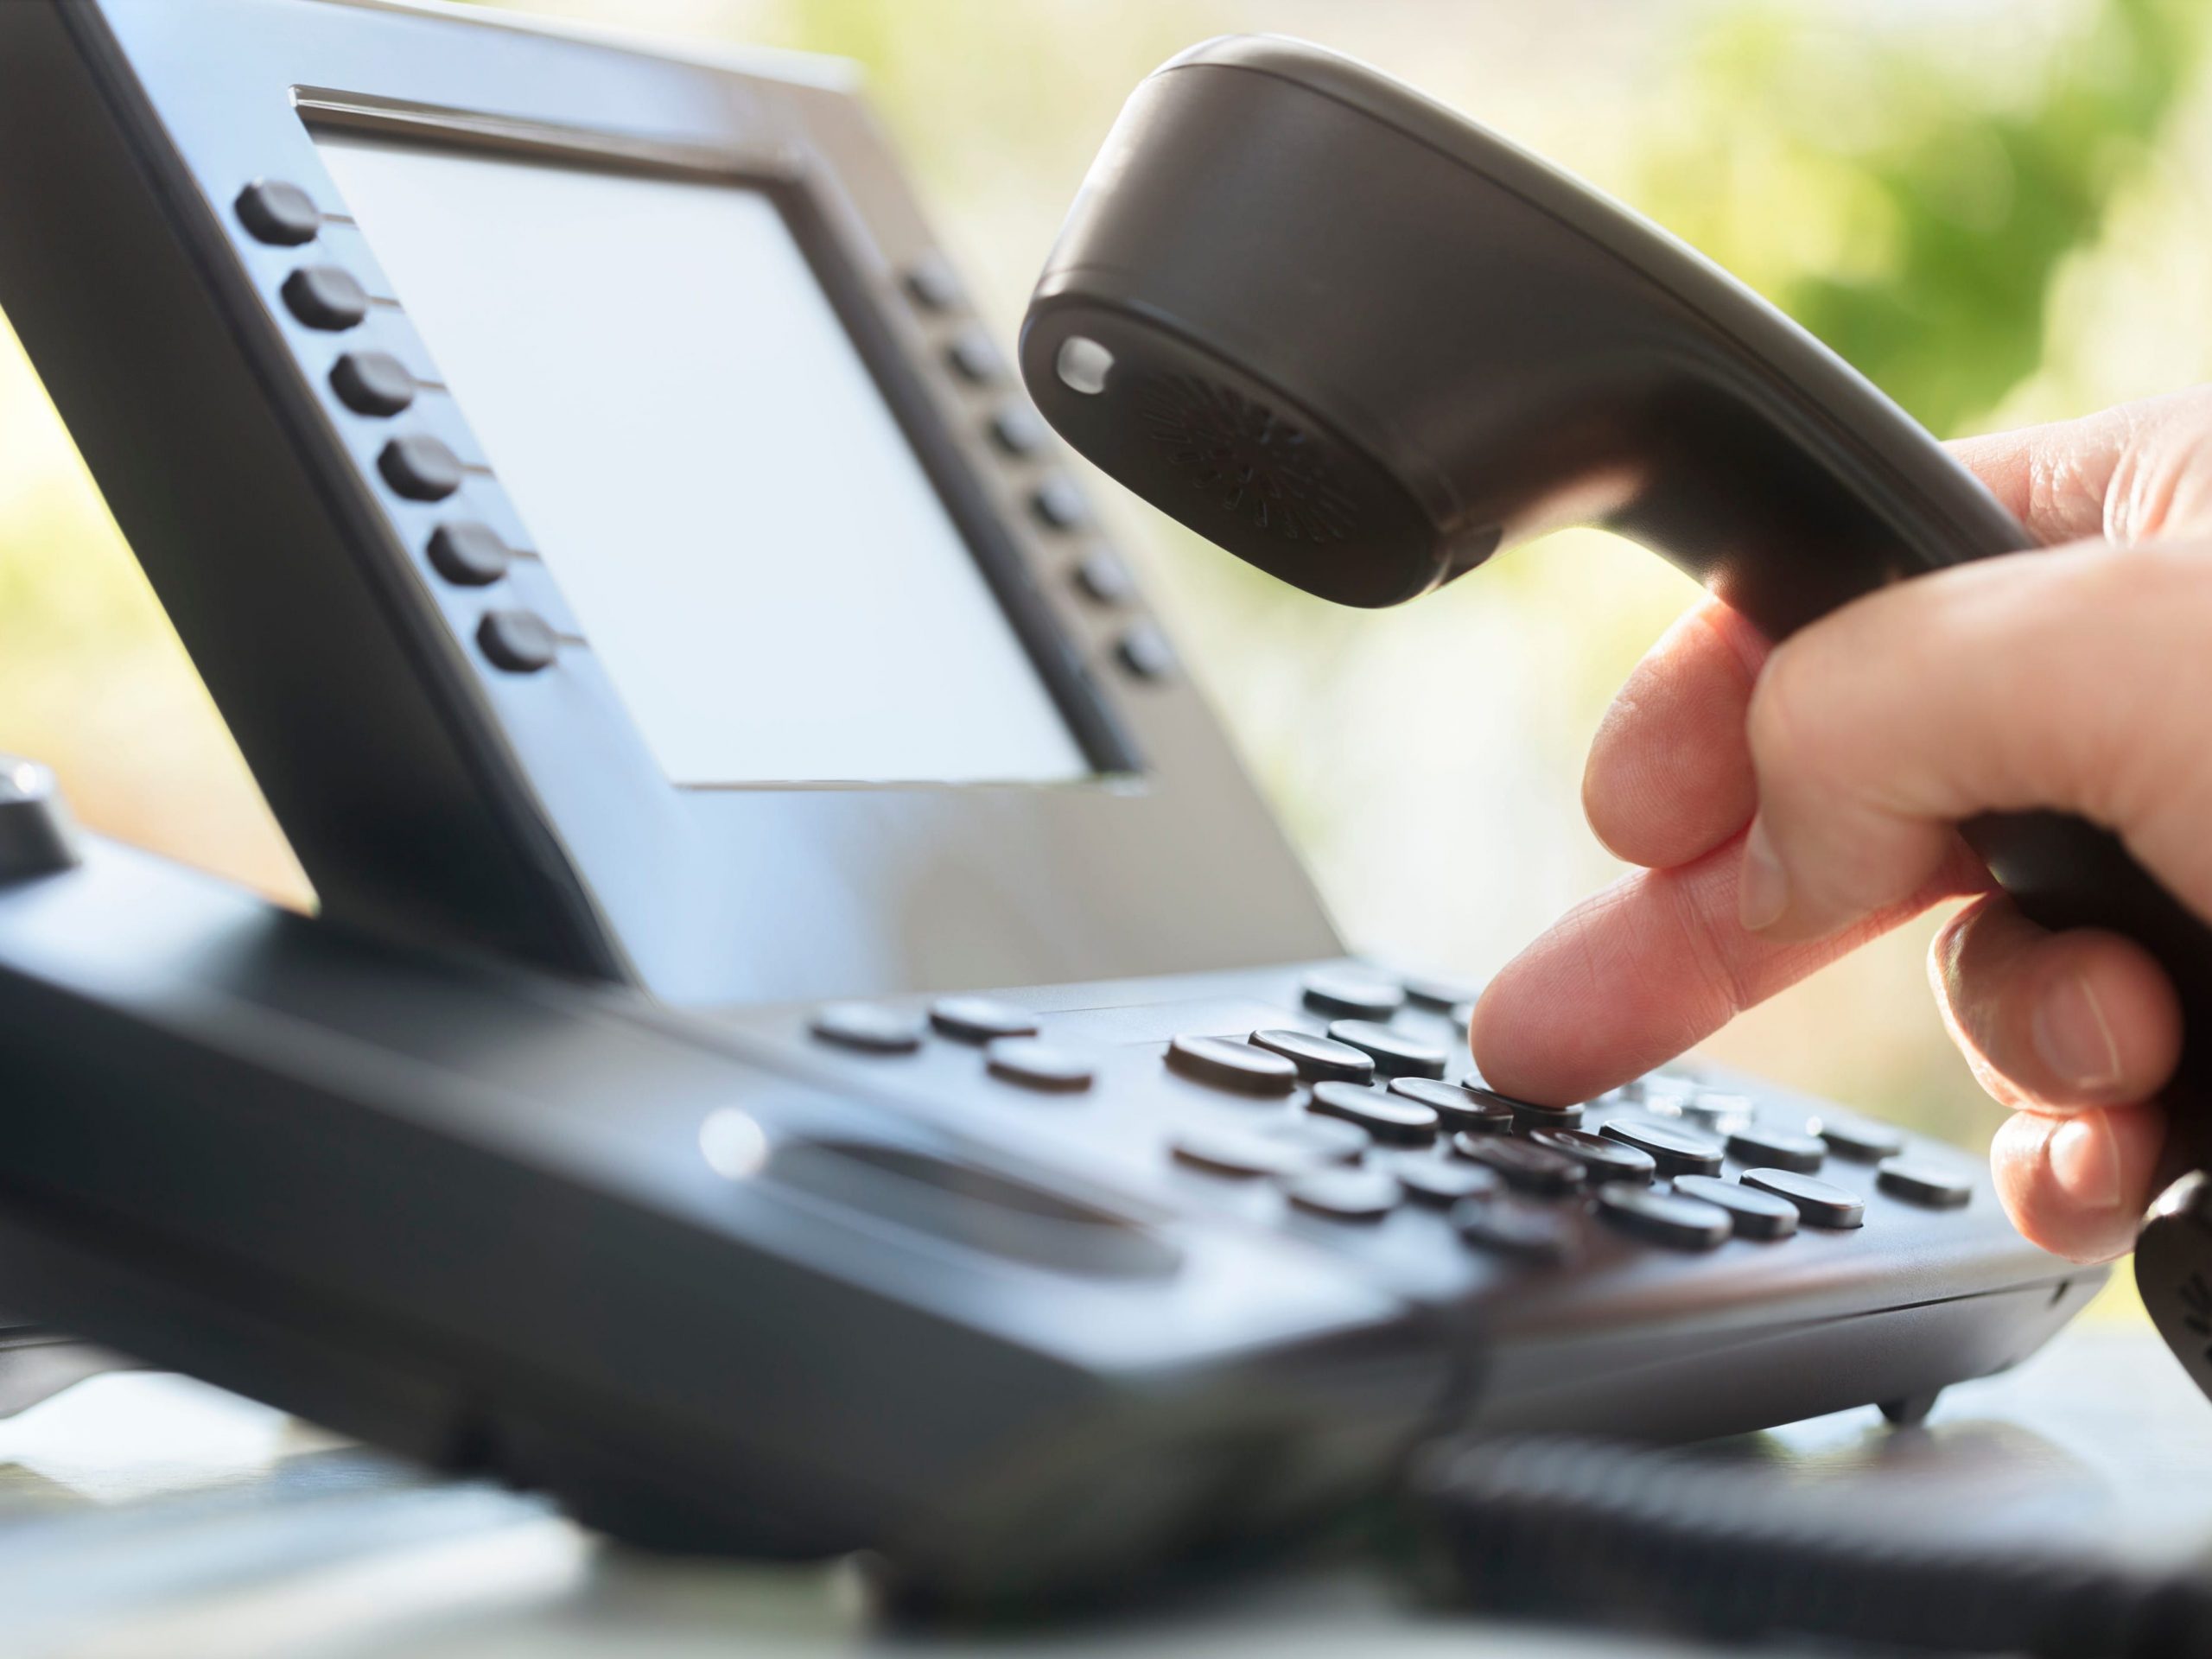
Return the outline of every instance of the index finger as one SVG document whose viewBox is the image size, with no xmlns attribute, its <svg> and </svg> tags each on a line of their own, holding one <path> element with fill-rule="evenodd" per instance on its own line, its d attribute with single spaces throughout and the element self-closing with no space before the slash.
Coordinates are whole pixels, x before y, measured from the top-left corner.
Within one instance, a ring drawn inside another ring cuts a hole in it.
<svg viewBox="0 0 2212 1659">
<path fill-rule="evenodd" d="M 1578 905 L 1493 978 L 1475 1007 L 1469 1033 L 1475 1062 L 1486 1084 L 1509 1096 L 1544 1103 L 1584 1101 L 1662 1065 L 1714 1033 L 1735 1015 L 1944 899 L 1989 888 L 1988 873 L 1961 841 L 1950 860 L 1916 893 L 1827 938 L 1791 944 L 1770 940 L 1740 925 L 1736 891 L 1743 836 L 1739 834 L 1691 862 L 1671 868 L 1637 871 Z"/>
</svg>

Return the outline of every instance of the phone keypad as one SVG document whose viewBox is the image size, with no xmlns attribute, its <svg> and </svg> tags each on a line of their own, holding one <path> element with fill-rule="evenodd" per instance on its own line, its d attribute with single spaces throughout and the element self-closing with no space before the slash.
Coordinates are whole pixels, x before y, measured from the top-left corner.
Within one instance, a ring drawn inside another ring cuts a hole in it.
<svg viewBox="0 0 2212 1659">
<path fill-rule="evenodd" d="M 1929 1152 L 1886 1157 L 1870 1174 L 1879 1204 L 1829 1174 L 1851 1148 L 1905 1147 L 1908 1137 L 1875 1121 L 1719 1085 L 1678 1065 L 1586 1102 L 1550 1105 L 1503 1096 L 1476 1077 L 1451 1021 L 1474 987 L 1439 979 L 1417 988 L 1349 963 L 1314 970 L 1267 1003 L 1223 1004 L 1224 1012 L 1276 1008 L 1275 1020 L 1191 1028 L 1133 1042 L 1098 1022 L 1113 1007 L 1058 1015 L 1029 1010 L 1020 996 L 947 996 L 918 1008 L 849 1003 L 815 1011 L 814 1039 L 856 1056 L 980 1052 L 967 1091 L 1002 1088 L 1029 1124 L 1088 1125 L 1122 1156 L 1154 1159 L 1169 1202 L 1218 1206 L 1374 1263 L 1377 1271 L 1451 1295 L 1453 1284 L 1510 1282 L 1572 1263 L 1586 1273 L 1635 1272 L 1637 1261 L 1812 1248 L 1801 1235 L 1846 1240 L 1884 1203 L 1892 1221 L 1970 1203 L 1976 1183 Z M 1160 1031 L 1179 1004 L 1135 1005 L 1131 1019 Z"/>
</svg>

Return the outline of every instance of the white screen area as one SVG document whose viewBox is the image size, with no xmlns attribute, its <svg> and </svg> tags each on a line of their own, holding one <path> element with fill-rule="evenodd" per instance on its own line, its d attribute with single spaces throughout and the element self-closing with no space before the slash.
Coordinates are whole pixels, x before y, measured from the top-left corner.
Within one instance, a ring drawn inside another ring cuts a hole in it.
<svg viewBox="0 0 2212 1659">
<path fill-rule="evenodd" d="M 672 782 L 696 787 L 782 781 L 1046 781 L 1084 775 L 1090 766 L 775 205 L 744 188 L 604 172 L 316 132 L 316 141 L 339 187 L 635 722 Z"/>
</svg>

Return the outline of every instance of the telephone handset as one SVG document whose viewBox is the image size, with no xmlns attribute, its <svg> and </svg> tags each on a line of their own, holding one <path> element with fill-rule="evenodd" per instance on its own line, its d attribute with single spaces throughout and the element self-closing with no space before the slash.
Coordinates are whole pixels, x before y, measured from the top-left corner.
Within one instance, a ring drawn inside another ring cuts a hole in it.
<svg viewBox="0 0 2212 1659">
<path fill-rule="evenodd" d="M 1232 37 L 1186 51 L 1141 85 L 1108 139 L 1039 282 L 1021 335 L 1020 366 L 1039 409 L 1077 449 L 1168 515 L 1275 576 L 1338 603 L 1378 607 L 1416 598 L 1474 569 L 1501 546 L 1566 523 L 1595 523 L 1635 538 L 1680 566 L 1777 638 L 1894 579 L 2031 547 L 2025 532 L 1925 431 L 1834 355 L 1721 270 L 1591 188 L 1445 107 L 1354 61 L 1291 40 Z M 2115 928 L 2152 949 L 2179 986 L 2190 1037 L 2176 1097 L 2197 1102 L 2212 1067 L 2212 932 L 2147 875 L 2108 832 L 2061 813 L 1984 816 L 1964 826 L 1967 838 L 2025 912 L 2048 926 Z M 2162 1330 L 2198 1384 L 2212 1392 L 2212 1357 L 2180 1294 L 2212 1256 L 2201 1180 L 2172 1189 L 2144 1229 L 2137 1272 Z M 2172 1134 L 2170 1173 L 2206 1162 L 2183 1116 Z"/>
</svg>

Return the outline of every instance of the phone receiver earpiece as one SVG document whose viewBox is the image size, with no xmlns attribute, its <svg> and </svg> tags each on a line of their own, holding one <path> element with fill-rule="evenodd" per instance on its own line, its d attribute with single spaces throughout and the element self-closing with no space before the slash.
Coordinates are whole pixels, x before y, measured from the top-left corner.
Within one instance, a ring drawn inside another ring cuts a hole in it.
<svg viewBox="0 0 2212 1659">
<path fill-rule="evenodd" d="M 1498 548 L 1564 524 L 1599 524 L 1651 546 L 1778 639 L 1851 599 L 1897 579 L 2031 545 L 2020 526 L 1931 436 L 1832 353 L 1713 264 L 1601 194 L 1434 102 L 1352 60 L 1287 39 L 1230 37 L 1186 51 L 1141 83 L 1104 143 L 1039 280 L 1021 331 L 1020 370 L 1039 410 L 1076 448 L 1164 512 L 1260 568 L 1326 600 L 1374 607 L 1415 598 L 1476 567 Z M 2174 1175 L 2208 1161 L 2194 1136 L 2212 1071 L 2212 932 L 2142 871 L 2108 832 L 2061 813 L 2028 812 L 1978 818 L 1965 833 L 2026 913 L 2049 927 L 2108 926 L 2142 941 L 2180 987 L 2189 1033 L 2168 1158 Z M 2181 1342 L 2212 1264 L 2198 1185 L 2152 1213 L 2141 1244 L 2145 1297 L 2200 1384 L 2212 1374 Z"/>
</svg>

